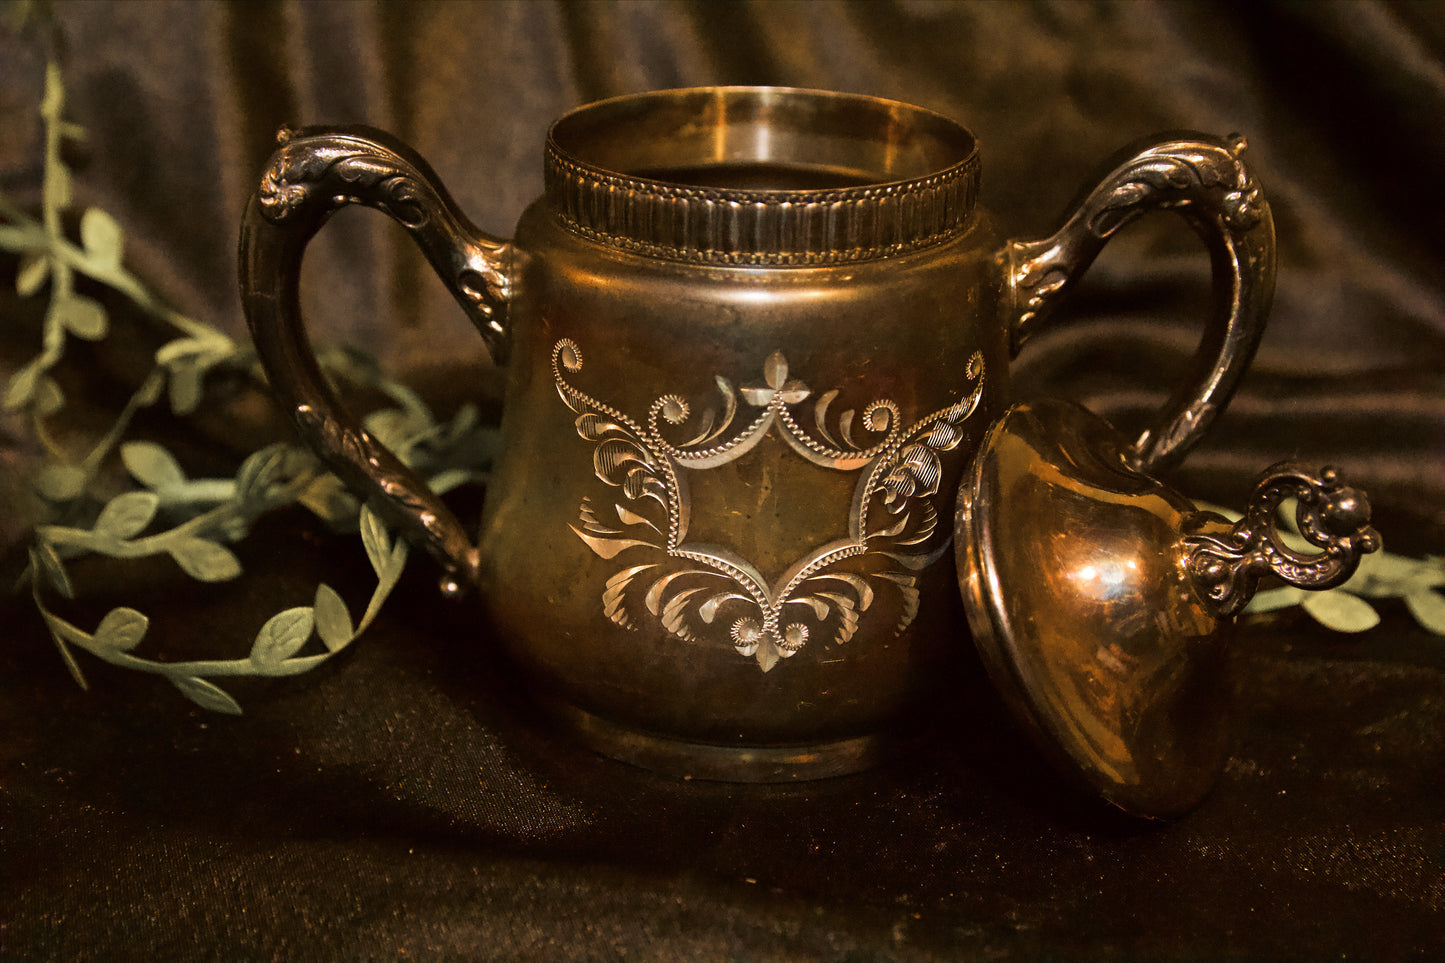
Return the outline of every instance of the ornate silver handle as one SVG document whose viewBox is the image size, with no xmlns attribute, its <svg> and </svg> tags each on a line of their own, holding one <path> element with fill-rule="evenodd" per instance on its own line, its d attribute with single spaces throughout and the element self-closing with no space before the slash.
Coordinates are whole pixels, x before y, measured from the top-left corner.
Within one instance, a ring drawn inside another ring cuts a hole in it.
<svg viewBox="0 0 1445 963">
<path fill-rule="evenodd" d="M 1179 462 L 1223 409 L 1253 357 L 1274 290 L 1275 256 L 1273 221 L 1263 194 L 1243 161 L 1244 139 L 1235 135 L 1225 142 L 1201 135 L 1169 137 L 1151 144 L 1116 166 L 1084 200 L 1055 234 L 1037 241 L 1008 241 L 1003 252 L 1006 291 L 1004 305 L 1014 353 L 1053 311 L 1061 297 L 1086 270 L 1110 237 L 1121 227 L 1150 210 L 1173 209 L 1185 217 L 1204 239 L 1212 256 L 1216 305 L 1201 345 L 1181 388 L 1126 454 L 1133 467 L 1152 475 Z"/>
<path fill-rule="evenodd" d="M 1185 574 L 1200 597 L 1207 600 L 1219 616 L 1231 616 L 1241 611 L 1254 595 L 1261 577 L 1271 573 L 1292 585 L 1309 590 L 1323 590 L 1343 584 L 1356 570 L 1361 557 L 1382 547 L 1380 536 L 1369 524 L 1371 508 L 1363 491 L 1345 485 L 1337 470 L 1328 466 L 1316 473 L 1287 461 L 1267 469 L 1257 484 L 1243 518 L 1224 534 L 1194 533 L 1184 537 Z M 1286 546 L 1279 532 L 1278 507 L 1290 497 L 1297 501 L 1295 516 L 1301 535 L 1321 552 L 1303 555 Z M 1199 519 L 1204 525 L 1219 517 L 1210 513 Z"/>
<path fill-rule="evenodd" d="M 482 234 L 460 213 L 428 165 L 409 148 L 380 131 L 364 128 L 329 128 L 293 132 L 285 130 L 243 218 L 240 246 L 240 282 L 245 312 L 261 360 L 279 400 L 306 441 L 353 490 L 371 495 L 379 511 L 434 554 L 444 567 L 443 592 L 456 595 L 475 579 L 476 551 L 462 525 L 426 484 L 380 443 L 376 442 L 335 398 L 321 374 L 303 327 L 299 305 L 299 274 L 304 247 L 335 210 L 352 203 L 383 210 L 409 232 L 482 335 L 496 361 L 505 361 L 509 339 L 506 311 L 510 293 L 511 244 Z"/>
</svg>

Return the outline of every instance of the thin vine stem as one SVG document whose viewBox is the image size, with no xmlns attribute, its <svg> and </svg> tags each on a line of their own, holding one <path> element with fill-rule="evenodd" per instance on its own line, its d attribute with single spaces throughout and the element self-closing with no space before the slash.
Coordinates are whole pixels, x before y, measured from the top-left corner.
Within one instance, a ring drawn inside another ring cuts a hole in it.
<svg viewBox="0 0 1445 963">
<path fill-rule="evenodd" d="M 39 112 L 44 128 L 41 210 L 36 218 L 0 194 L 0 247 L 22 257 L 16 292 L 25 298 L 49 287 L 37 354 L 5 386 L 5 406 L 20 410 L 44 458 L 33 482 L 53 520 L 35 523 L 28 565 L 21 577 L 68 670 L 83 689 L 88 687 L 73 648 L 120 667 L 165 677 L 190 699 L 210 710 L 239 713 L 240 705 L 209 678 L 293 676 L 310 671 L 344 650 L 373 623 L 401 577 L 409 553 L 366 508 L 347 496 L 311 453 L 291 444 L 270 445 L 245 458 L 234 478 L 189 478 L 171 455 L 153 442 L 126 442 L 135 416 L 170 390 L 171 411 L 184 419 L 201 405 L 207 372 L 222 365 L 249 372 L 254 356 L 217 329 L 166 305 L 122 264 L 122 230 L 107 212 L 89 207 L 80 218 L 80 244 L 66 236 L 63 212 L 71 204 L 71 173 L 63 162 L 63 143 L 84 133 L 65 119 L 66 97 L 59 63 L 50 58 Z M 111 609 L 91 632 L 66 619 L 47 602 L 48 593 L 69 599 L 78 595 L 66 564 L 89 555 L 105 556 L 109 565 L 169 553 L 187 575 L 205 582 L 224 582 L 242 575 L 240 561 L 222 543 L 244 540 L 256 520 L 273 509 L 303 504 L 336 529 L 357 529 L 378 581 L 356 625 L 344 600 L 324 582 L 316 587 L 313 604 L 288 608 L 264 620 L 246 658 L 165 662 L 134 652 L 149 630 L 150 618 L 129 606 Z M 49 373 L 65 362 L 70 337 L 99 340 L 111 332 L 103 305 L 76 291 L 76 276 L 84 276 L 131 301 L 143 317 L 167 326 L 173 337 L 156 350 L 151 366 L 101 435 L 81 444 L 62 443 L 49 424 L 64 415 L 65 397 Z M 496 433 L 476 426 L 474 409 L 463 408 L 450 423 L 438 423 L 416 391 L 382 375 L 375 361 L 352 352 L 321 352 L 327 377 L 377 388 L 394 406 L 367 419 L 417 471 L 433 475 L 440 490 L 484 476 Z M 97 490 L 115 491 L 113 482 L 99 480 L 115 462 L 116 451 L 139 486 L 103 496 Z M 325 651 L 302 651 L 315 638 Z M 162 525 L 156 520 L 176 515 L 180 519 Z"/>
</svg>

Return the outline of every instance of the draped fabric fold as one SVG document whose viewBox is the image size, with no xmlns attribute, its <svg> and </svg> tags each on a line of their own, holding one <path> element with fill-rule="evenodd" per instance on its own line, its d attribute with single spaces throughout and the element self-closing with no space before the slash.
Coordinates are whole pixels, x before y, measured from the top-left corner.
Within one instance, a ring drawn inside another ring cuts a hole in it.
<svg viewBox="0 0 1445 963">
<path fill-rule="evenodd" d="M 558 744 L 479 651 L 467 603 L 441 610 L 418 558 L 391 612 L 339 667 L 252 691 L 241 721 L 201 715 L 156 680 L 96 666 L 90 694 L 75 690 L 24 595 L 2 601 L 7 640 L 0 647 L 0 955 L 22 958 L 723 958 L 764 959 L 1437 957 L 1445 953 L 1445 646 L 1396 604 L 1382 627 L 1357 638 L 1332 635 L 1295 610 L 1242 632 L 1241 747 L 1206 808 L 1171 827 L 1144 831 L 1064 802 L 986 690 L 960 692 L 961 714 L 923 757 L 871 774 L 814 786 L 768 790 L 670 783 Z M 983 206 L 1007 238 L 1045 237 L 1121 146 L 1166 129 L 1242 134 L 1277 221 L 1280 278 L 1261 352 L 1231 406 L 1169 482 L 1194 498 L 1238 505 L 1264 467 L 1287 456 L 1336 465 L 1370 494 L 1387 550 L 1445 556 L 1445 5 L 1433 2 L 943 2 L 936 0 L 254 2 L 59 0 L 51 5 L 71 119 L 88 131 L 74 158 L 76 207 L 102 206 L 125 228 L 127 267 L 176 308 L 245 338 L 234 272 L 239 219 L 280 126 L 359 123 L 387 129 L 419 150 L 476 225 L 503 237 L 542 188 L 542 142 L 552 119 L 589 100 L 659 87 L 758 83 L 836 89 L 901 99 L 959 119 L 981 141 Z M 1028 341 L 1013 376 L 1016 395 L 1074 398 L 1134 435 L 1184 376 L 1209 307 L 1209 254 L 1180 218 L 1151 215 L 1115 237 L 1051 327 Z M 309 247 L 302 306 L 317 341 L 362 346 L 440 410 L 501 394 L 481 341 L 403 233 L 376 216 L 346 210 Z M 185 658 L 196 638 L 244 652 L 240 614 L 275 610 L 293 582 L 314 586 L 330 558 L 360 551 L 290 515 L 264 529 L 242 561 L 263 576 L 212 601 L 168 570 L 102 583 L 88 612 L 141 599 L 181 622 L 161 637 L 170 658 Z M 38 205 L 42 182 L 43 31 L 0 28 L 0 190 Z M 286 436 L 272 411 L 229 398 L 184 425 L 143 421 L 209 470 L 231 472 L 244 444 Z M 0 415 L 1 544 L 16 562 L 27 524 L 13 495 L 38 458 L 22 423 Z M 39 325 L 13 292 L 18 258 L 0 251 L 0 378 L 34 354 Z M 141 340 L 89 352 L 74 395 L 100 406 L 128 385 L 148 349 Z"/>
</svg>

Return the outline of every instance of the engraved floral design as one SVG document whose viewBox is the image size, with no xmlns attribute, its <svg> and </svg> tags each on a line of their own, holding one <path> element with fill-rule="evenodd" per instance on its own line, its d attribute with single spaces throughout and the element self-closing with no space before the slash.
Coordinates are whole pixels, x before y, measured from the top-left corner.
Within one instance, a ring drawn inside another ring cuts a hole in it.
<svg viewBox="0 0 1445 963">
<path fill-rule="evenodd" d="M 664 423 L 675 430 L 693 420 L 692 405 L 678 394 L 657 397 L 642 420 L 636 420 L 577 389 L 568 379 L 583 368 L 582 351 L 569 339 L 554 344 L 551 364 L 558 395 L 576 414 L 577 435 L 593 444 L 594 474 L 606 485 L 620 490 L 621 498 L 602 511 L 588 496 L 572 529 L 599 557 L 610 560 L 630 551 L 629 563 L 606 581 L 602 595 L 603 613 L 616 624 L 631 628 L 650 618 L 681 640 L 723 639 L 766 671 L 819 638 L 843 645 L 857 633 L 881 589 L 895 594 L 896 632 L 910 625 L 918 610 L 917 573 L 935 561 L 949 544 L 933 502 L 944 474 L 942 457 L 958 447 L 983 393 L 983 358 L 976 353 L 967 365 L 968 394 L 906 428 L 898 405 L 888 400 L 873 401 L 858 419 L 856 411 L 830 412 L 839 392 L 833 389 L 812 400 L 809 429 L 798 422 L 799 412 L 815 394 L 804 382 L 789 378 L 789 363 L 776 351 L 763 363 L 762 382 L 736 387 L 725 377 L 714 376 L 720 403 L 699 415 L 689 440 L 676 444 L 664 435 Z M 772 432 L 808 462 L 831 470 L 858 473 L 846 537 L 818 546 L 792 563 L 776 580 L 769 581 L 753 564 L 725 547 L 688 542 L 690 505 L 685 472 L 711 469 L 739 459 Z M 856 420 L 872 443 L 854 439 Z M 843 568 L 842 563 L 866 558 L 870 566 Z"/>
</svg>

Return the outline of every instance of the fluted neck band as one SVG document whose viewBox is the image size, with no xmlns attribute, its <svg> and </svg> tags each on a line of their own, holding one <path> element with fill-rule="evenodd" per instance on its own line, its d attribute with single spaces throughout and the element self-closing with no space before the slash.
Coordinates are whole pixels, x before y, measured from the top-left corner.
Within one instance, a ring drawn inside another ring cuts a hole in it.
<svg viewBox="0 0 1445 963">
<path fill-rule="evenodd" d="M 546 197 L 551 211 L 567 229 L 592 241 L 645 255 L 702 264 L 818 265 L 876 259 L 941 243 L 965 229 L 976 198 L 979 170 L 976 142 L 967 130 L 940 115 L 901 103 L 863 96 L 781 88 L 695 88 L 627 96 L 590 105 L 561 118 L 549 132 L 545 161 Z"/>
</svg>

